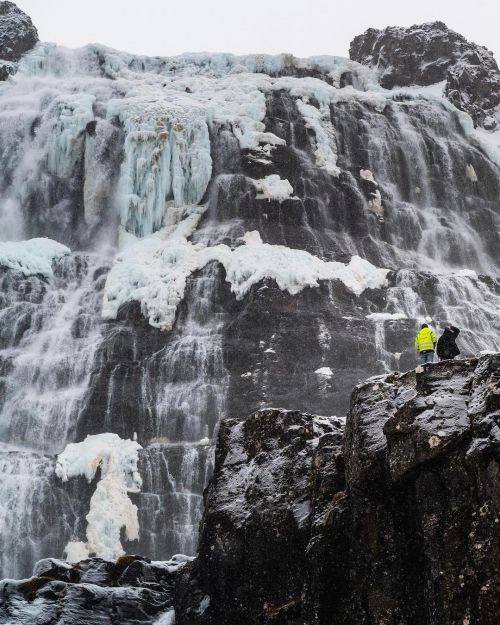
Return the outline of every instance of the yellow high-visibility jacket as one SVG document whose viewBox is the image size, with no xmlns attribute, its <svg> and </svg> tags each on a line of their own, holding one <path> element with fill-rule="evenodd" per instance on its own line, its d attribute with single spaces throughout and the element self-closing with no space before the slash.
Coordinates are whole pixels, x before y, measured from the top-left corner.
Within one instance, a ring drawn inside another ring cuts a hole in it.
<svg viewBox="0 0 500 625">
<path fill-rule="evenodd" d="M 415 348 L 418 352 L 429 351 L 434 351 L 437 341 L 437 335 L 431 328 L 427 327 L 420 330 L 415 340 Z"/>
</svg>

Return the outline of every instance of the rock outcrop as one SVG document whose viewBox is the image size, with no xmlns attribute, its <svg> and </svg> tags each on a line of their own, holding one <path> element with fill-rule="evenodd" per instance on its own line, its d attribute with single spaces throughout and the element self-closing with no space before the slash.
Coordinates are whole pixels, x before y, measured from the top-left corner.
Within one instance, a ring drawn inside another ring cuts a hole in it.
<svg viewBox="0 0 500 625">
<path fill-rule="evenodd" d="M 346 428 L 344 454 L 339 420 L 276 410 L 260 411 L 244 421 L 226 420 L 220 431 L 214 476 L 207 491 L 198 558 L 181 572 L 177 595 L 177 623 L 184 625 L 302 624 L 315 625 L 382 623 L 389 625 L 494 625 L 499 609 L 498 530 L 500 519 L 499 462 L 500 354 L 476 359 L 442 362 L 417 373 L 393 374 L 371 379 L 355 389 Z"/>
<path fill-rule="evenodd" d="M 390 89 L 396 86 L 425 85 L 446 81 L 445 91 L 448 98 L 456 107 L 469 113 L 476 124 L 489 129 L 496 127 L 495 109 L 500 103 L 500 73 L 492 52 L 484 47 L 468 41 L 465 37 L 451 30 L 442 21 L 408 27 L 390 27 L 380 30 L 370 28 L 364 33 L 355 37 L 350 46 L 350 58 L 363 64 L 376 68 L 380 71 L 380 82 L 383 87 Z"/>
<path fill-rule="evenodd" d="M 302 610 L 302 596 L 309 566 L 306 554 L 311 536 L 311 519 L 320 520 L 330 502 L 322 494 L 325 482 L 334 494 L 343 490 L 342 455 L 342 430 L 340 420 L 314 417 L 297 412 L 270 409 L 258 412 L 246 420 L 230 420 L 223 423 L 219 435 L 214 476 L 206 493 L 206 507 L 202 523 L 199 555 L 191 570 L 179 583 L 177 618 L 181 625 L 218 622 L 245 625 L 252 623 L 295 623 Z"/>
<path fill-rule="evenodd" d="M 4 80 L 16 71 L 16 62 L 20 59 L 23 54 L 32 49 L 39 40 L 37 30 L 33 24 L 31 18 L 18 8 L 15 3 L 8 1 L 4 1 L 0 3 L 0 80 Z"/>
<path fill-rule="evenodd" d="M 148 625 L 172 609 L 173 580 L 177 569 L 185 563 L 181 560 L 157 563 L 135 556 L 124 556 L 114 563 L 94 558 L 72 565 L 59 560 L 47 559 L 39 561 L 30 579 L 18 581 L 6 580 L 0 583 L 0 623 L 12 625 L 30 623 L 80 625 L 84 623 L 101 624 L 118 623 L 122 625 Z M 164 624 L 172 622 L 165 617 Z"/>
</svg>

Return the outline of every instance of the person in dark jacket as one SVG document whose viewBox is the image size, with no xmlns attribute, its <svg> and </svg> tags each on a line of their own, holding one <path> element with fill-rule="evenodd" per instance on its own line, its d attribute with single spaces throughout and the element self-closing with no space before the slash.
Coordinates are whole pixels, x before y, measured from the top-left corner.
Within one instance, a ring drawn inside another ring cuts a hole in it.
<svg viewBox="0 0 500 625">
<path fill-rule="evenodd" d="M 460 354 L 460 351 L 456 343 L 456 338 L 458 337 L 460 330 L 452 325 L 446 326 L 442 335 L 437 342 L 437 354 L 440 361 L 451 359 Z"/>
</svg>

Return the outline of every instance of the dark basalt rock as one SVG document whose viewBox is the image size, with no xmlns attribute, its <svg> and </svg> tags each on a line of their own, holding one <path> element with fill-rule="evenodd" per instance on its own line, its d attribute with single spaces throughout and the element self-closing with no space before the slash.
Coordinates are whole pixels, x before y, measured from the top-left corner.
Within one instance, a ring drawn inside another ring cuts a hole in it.
<svg viewBox="0 0 500 625">
<path fill-rule="evenodd" d="M 46 625 L 67 624 L 79 625 L 91 622 L 97 624 L 118 623 L 122 625 L 145 625 L 154 622 L 172 607 L 173 582 L 179 562 L 155 563 L 137 556 L 128 556 L 120 559 L 115 563 L 106 562 L 98 558 L 89 559 L 73 565 L 55 559 L 45 559 L 36 564 L 33 578 L 18 581 L 6 580 L 0 583 L 0 623 L 12 625 L 31 622 L 42 623 Z"/>
<path fill-rule="evenodd" d="M 201 527 L 199 555 L 179 576 L 176 598 L 176 623 L 183 625 L 251 625 L 256 624 L 347 625 L 379 623 L 390 625 L 494 625 L 499 610 L 498 529 L 500 510 L 499 472 L 500 446 L 500 354 L 474 359 L 442 362 L 419 372 L 374 377 L 354 390 L 344 440 L 338 420 L 273 409 L 261 411 L 244 420 L 228 420 L 222 424 L 217 447 L 215 473 L 205 495 L 206 507 Z"/>
<path fill-rule="evenodd" d="M 214 623 L 218 622 L 244 625 L 251 623 L 299 623 L 294 619 L 301 612 L 303 587 L 307 572 L 306 552 L 313 522 L 321 517 L 330 503 L 323 493 L 325 483 L 340 491 L 343 486 L 341 463 L 337 468 L 336 462 L 342 455 L 342 422 L 334 418 L 326 419 L 291 411 L 270 409 L 257 412 L 246 420 L 229 420 L 223 423 L 219 433 L 214 476 L 205 494 L 205 511 L 202 524 L 199 556 L 179 584 L 177 619 L 182 624 Z M 329 461 L 326 470 L 322 471 L 325 453 Z"/>
<path fill-rule="evenodd" d="M 30 17 L 20 10 L 15 3 L 7 1 L 2 1 L 0 6 L 0 80 L 4 80 L 16 70 L 12 63 L 18 61 L 24 53 L 32 49 L 39 40 L 37 30 L 33 24 Z M 1 63 L 5 61 L 8 63 Z"/>
<path fill-rule="evenodd" d="M 363 64 L 376 68 L 380 71 L 380 82 L 383 87 L 390 89 L 396 86 L 427 85 L 446 80 L 446 96 L 458 108 L 469 113 L 476 124 L 491 129 L 495 127 L 497 122 L 494 117 L 494 109 L 500 102 L 500 73 L 492 52 L 482 46 L 469 42 L 461 35 L 451 30 L 441 21 L 408 27 L 388 27 L 382 30 L 370 28 L 364 33 L 354 38 L 350 46 L 350 58 Z"/>
</svg>

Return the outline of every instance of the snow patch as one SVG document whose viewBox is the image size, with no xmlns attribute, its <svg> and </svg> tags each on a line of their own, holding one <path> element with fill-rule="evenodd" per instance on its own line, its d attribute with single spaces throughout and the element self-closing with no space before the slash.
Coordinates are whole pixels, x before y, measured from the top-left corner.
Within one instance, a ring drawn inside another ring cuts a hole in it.
<svg viewBox="0 0 500 625">
<path fill-rule="evenodd" d="M 90 510 L 86 518 L 88 523 L 86 532 L 87 542 L 70 542 L 66 547 L 67 561 L 76 562 L 92 554 L 107 560 L 115 560 L 124 554 L 120 539 L 120 532 L 124 527 L 127 540 L 137 540 L 139 535 L 138 510 L 127 495 L 128 492 L 139 492 L 142 486 L 142 481 L 137 469 L 138 455 L 141 446 L 135 441 L 121 439 L 116 433 L 105 433 L 96 435 L 88 435 L 85 440 L 79 443 L 68 444 L 64 451 L 58 456 L 55 471 L 57 476 L 64 482 L 75 476 L 83 475 L 91 483 L 99 467 L 101 471 L 101 478 L 90 501 Z"/>
<path fill-rule="evenodd" d="M 471 278 L 476 280 L 478 279 L 478 275 L 476 271 L 469 269 L 462 269 L 455 272 L 453 272 L 455 276 Z"/>
<path fill-rule="evenodd" d="M 52 264 L 53 261 L 71 253 L 70 249 L 64 245 L 48 238 L 36 238 L 17 242 L 0 242 L 0 266 L 20 271 L 26 276 L 37 275 L 42 275 L 48 278 L 53 277 Z"/>
<path fill-rule="evenodd" d="M 163 614 L 155 621 L 153 625 L 174 625 L 175 623 L 175 611 L 176 610 L 172 609 L 167 612 Z"/>
<path fill-rule="evenodd" d="M 426 86 L 414 85 L 392 89 L 393 93 L 399 96 L 408 94 L 414 97 L 416 96 L 427 99 L 444 99 L 447 80 L 445 80 Z"/>
<path fill-rule="evenodd" d="M 81 541 L 73 542 L 68 542 L 64 550 L 65 558 L 67 562 L 73 563 L 77 563 L 90 557 L 89 549 L 85 543 Z"/>
<path fill-rule="evenodd" d="M 364 180 L 366 180 L 371 182 L 375 184 L 377 184 L 374 178 L 374 177 L 373 173 L 369 170 L 360 169 L 360 177 Z"/>
<path fill-rule="evenodd" d="M 466 167 L 466 177 L 472 182 L 476 182 L 478 181 L 478 177 L 476 172 L 472 164 L 468 164 Z"/>
<path fill-rule="evenodd" d="M 293 192 L 293 187 L 287 179 L 282 179 L 277 175 L 270 175 L 262 179 L 253 181 L 258 192 L 257 199 L 277 200 L 281 203 L 292 196 Z"/>
<path fill-rule="evenodd" d="M 408 318 L 406 314 L 402 313 L 392 313 L 382 312 L 376 313 L 377 312 L 366 315 L 366 318 L 372 320 L 376 322 L 391 320 L 399 320 Z"/>
<path fill-rule="evenodd" d="M 475 128 L 471 117 L 466 113 L 456 110 L 450 102 L 448 107 L 454 110 L 465 134 L 469 138 L 473 144 L 477 145 L 499 168 L 500 166 L 500 127 L 493 131 L 490 131 L 480 127 Z M 496 108 L 500 111 L 500 107 Z"/>
<path fill-rule="evenodd" d="M 318 368 L 315 372 L 318 376 L 326 378 L 330 378 L 333 377 L 333 373 L 330 367 L 324 367 Z"/>
<path fill-rule="evenodd" d="M 319 109 L 307 102 L 307 98 L 299 98 L 296 102 L 299 111 L 304 119 L 306 127 L 314 131 L 316 139 L 316 147 L 315 154 L 317 166 L 323 169 L 332 176 L 338 177 L 340 173 L 340 169 L 337 165 L 337 154 L 333 151 L 332 146 L 336 145 L 334 128 L 331 122 L 330 115 L 329 101 L 321 104 Z"/>
<path fill-rule="evenodd" d="M 202 614 L 206 611 L 210 604 L 210 596 L 206 595 L 205 595 L 199 605 L 197 611 L 198 614 Z"/>
</svg>

